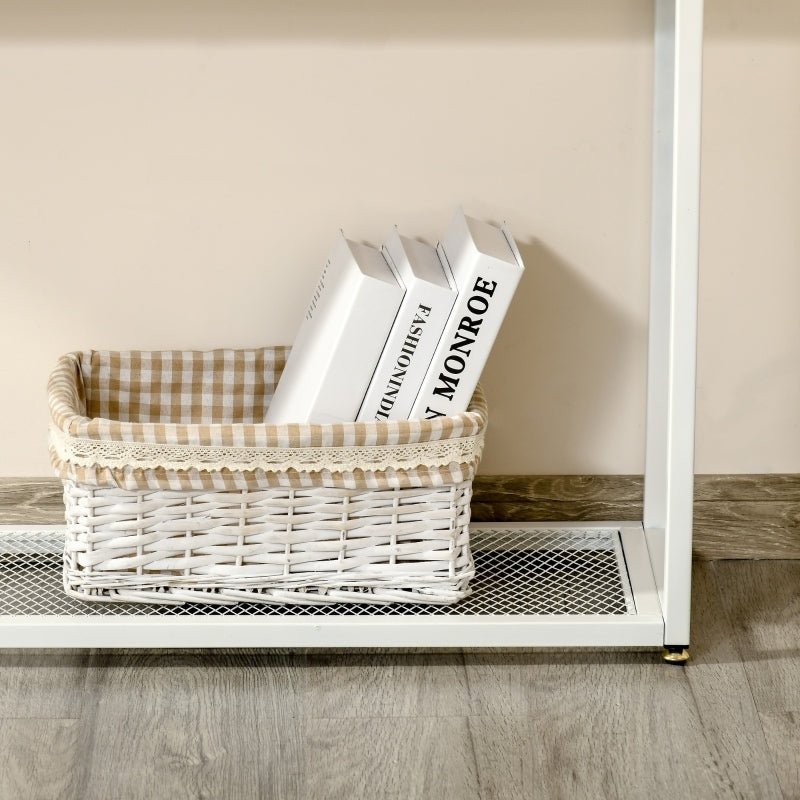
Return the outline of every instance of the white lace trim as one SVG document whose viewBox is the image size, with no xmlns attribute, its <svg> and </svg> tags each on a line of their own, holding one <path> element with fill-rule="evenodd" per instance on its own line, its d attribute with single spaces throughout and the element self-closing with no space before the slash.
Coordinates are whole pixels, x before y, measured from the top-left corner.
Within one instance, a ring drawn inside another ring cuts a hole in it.
<svg viewBox="0 0 800 800">
<path fill-rule="evenodd" d="M 80 467 L 162 469 L 177 471 L 193 469 L 210 472 L 223 470 L 248 471 L 259 469 L 274 472 L 292 470 L 300 472 L 351 472 L 355 470 L 383 471 L 389 468 L 407 470 L 423 467 L 436 469 L 455 463 L 473 463 L 480 458 L 483 446 L 483 435 L 408 444 L 392 444 L 352 447 L 263 448 L 168 444 L 149 444 L 137 442 L 97 440 L 70 436 L 56 426 L 50 426 L 50 443 L 59 458 Z"/>
</svg>

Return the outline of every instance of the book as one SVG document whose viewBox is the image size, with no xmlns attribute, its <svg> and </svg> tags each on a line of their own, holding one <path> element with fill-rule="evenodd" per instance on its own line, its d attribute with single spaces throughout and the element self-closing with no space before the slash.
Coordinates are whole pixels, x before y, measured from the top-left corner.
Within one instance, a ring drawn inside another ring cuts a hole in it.
<svg viewBox="0 0 800 800">
<path fill-rule="evenodd" d="M 382 253 L 376 248 L 349 240 L 340 232 L 325 264 L 264 420 L 271 424 L 298 422 L 324 423 L 355 420 L 377 363 L 397 314 L 405 291 L 401 281 Z"/>
<path fill-rule="evenodd" d="M 450 265 L 458 290 L 457 299 L 435 352 L 432 362 L 411 410 L 411 418 L 431 418 L 459 413 L 467 408 L 525 267 L 507 225 L 502 228 L 468 217 L 459 209 L 438 247 L 441 257 Z"/>
<path fill-rule="evenodd" d="M 431 245 L 402 236 L 396 228 L 382 249 L 384 254 L 403 282 L 406 292 L 357 417 L 357 421 L 408 419 L 414 402 L 455 301 L 456 289 L 452 274 Z"/>
</svg>

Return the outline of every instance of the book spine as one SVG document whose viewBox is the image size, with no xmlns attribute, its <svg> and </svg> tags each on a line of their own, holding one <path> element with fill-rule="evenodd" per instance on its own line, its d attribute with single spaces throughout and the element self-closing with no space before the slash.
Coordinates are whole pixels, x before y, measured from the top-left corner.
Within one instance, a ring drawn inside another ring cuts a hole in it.
<svg viewBox="0 0 800 800">
<path fill-rule="evenodd" d="M 375 368 L 397 315 L 402 297 L 402 289 L 397 287 L 397 294 L 387 291 L 390 287 L 384 282 L 364 279 L 347 310 L 337 324 L 339 329 L 337 346 L 322 369 L 323 379 L 322 384 L 314 399 L 310 420 L 314 422 L 355 421 Z"/>
<path fill-rule="evenodd" d="M 428 419 L 460 413 L 466 409 L 475 389 L 519 281 L 522 270 L 478 251 L 464 249 L 460 258 L 469 260 L 454 267 L 458 285 L 458 296 L 430 366 L 411 410 L 411 417 Z"/>
<path fill-rule="evenodd" d="M 304 386 L 310 386 L 311 377 L 308 373 L 308 365 L 312 358 L 320 353 L 324 343 L 325 317 L 334 313 L 337 305 L 335 296 L 348 276 L 341 239 L 339 239 L 327 259 L 315 287 L 311 298 L 292 344 L 292 348 L 277 386 L 265 415 L 265 423 L 272 424 L 306 421 L 309 412 L 308 393 L 303 391 Z"/>
<path fill-rule="evenodd" d="M 455 292 L 420 279 L 413 279 L 407 287 L 406 295 L 373 376 L 357 417 L 358 421 L 408 419 L 415 399 L 431 361 L 454 303 Z"/>
<path fill-rule="evenodd" d="M 266 415 L 266 422 L 270 424 L 297 422 L 321 423 L 354 420 L 382 349 L 398 311 L 403 295 L 403 289 L 378 251 L 357 245 L 358 257 L 382 261 L 390 281 L 365 274 L 359 267 L 352 249 L 355 245 L 341 238 L 333 252 L 318 283 Z"/>
</svg>

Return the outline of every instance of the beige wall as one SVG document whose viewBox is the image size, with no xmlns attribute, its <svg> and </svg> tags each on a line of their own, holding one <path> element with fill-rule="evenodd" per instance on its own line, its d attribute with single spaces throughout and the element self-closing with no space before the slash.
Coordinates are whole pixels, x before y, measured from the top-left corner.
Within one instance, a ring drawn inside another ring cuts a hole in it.
<svg viewBox="0 0 800 800">
<path fill-rule="evenodd" d="M 651 85 L 651 4 L 646 0 L 375 3 L 361 0 L 215 4 L 173 1 L 136 8 L 97 2 L 14 4 L 0 0 L 0 364 L 0 475 L 47 475 L 45 381 L 59 353 L 82 348 L 204 348 L 290 342 L 336 230 L 378 244 L 396 222 L 406 233 L 435 242 L 458 203 L 473 215 L 511 223 L 528 268 L 484 376 L 492 421 L 482 473 L 638 473 L 643 466 Z M 707 0 L 706 26 L 697 452 L 698 472 L 800 472 L 800 13 L 794 1 Z"/>
</svg>

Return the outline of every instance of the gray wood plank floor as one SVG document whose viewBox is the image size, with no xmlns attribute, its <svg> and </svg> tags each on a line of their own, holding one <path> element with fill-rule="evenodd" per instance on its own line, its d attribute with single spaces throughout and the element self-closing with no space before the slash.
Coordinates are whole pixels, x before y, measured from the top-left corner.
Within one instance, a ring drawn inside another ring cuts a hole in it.
<svg viewBox="0 0 800 800">
<path fill-rule="evenodd" d="M 271 798 L 277 800 L 382 799 L 631 798 L 689 796 L 696 798 L 800 798 L 800 561 L 696 561 L 694 576 L 692 660 L 687 667 L 667 666 L 652 652 L 522 652 L 348 653 L 236 651 L 0 651 L 0 800 L 92 799 Z"/>
</svg>

